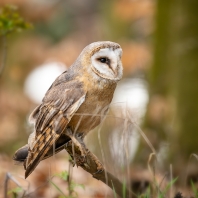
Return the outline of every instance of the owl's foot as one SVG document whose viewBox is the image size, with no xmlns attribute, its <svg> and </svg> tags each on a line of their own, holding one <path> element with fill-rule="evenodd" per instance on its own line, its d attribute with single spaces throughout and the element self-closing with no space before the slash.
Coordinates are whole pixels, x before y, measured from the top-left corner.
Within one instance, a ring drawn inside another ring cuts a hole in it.
<svg viewBox="0 0 198 198">
<path fill-rule="evenodd" d="M 86 160 L 87 150 L 84 144 L 81 144 L 76 138 L 72 137 L 70 137 L 71 139 L 72 140 L 68 142 L 65 146 L 65 148 L 70 155 L 72 159 L 70 159 L 70 160 L 74 167 L 76 165 L 78 166 L 82 166 L 80 165 L 86 164 L 87 158 Z"/>
<path fill-rule="evenodd" d="M 97 171 L 94 173 L 92 174 L 94 175 L 102 173 L 104 170 L 104 168 L 102 164 L 95 155 L 88 150 L 85 145 L 81 136 L 74 136 L 71 130 L 72 129 L 68 129 L 66 133 L 66 135 L 70 137 L 71 141 L 70 141 L 66 144 L 65 148 L 72 158 L 72 162 L 73 166 L 75 165 L 79 166 L 83 166 L 88 169 L 90 169 L 90 162 L 87 161 L 88 158 L 96 164 Z"/>
<path fill-rule="evenodd" d="M 69 136 L 73 143 L 75 147 L 77 147 L 79 152 L 80 152 L 81 157 L 85 159 L 87 154 L 87 149 L 82 139 L 83 138 L 77 137 L 79 136 L 74 136 L 73 132 L 71 131 L 72 130 L 68 128 L 66 132 L 66 135 Z"/>
</svg>

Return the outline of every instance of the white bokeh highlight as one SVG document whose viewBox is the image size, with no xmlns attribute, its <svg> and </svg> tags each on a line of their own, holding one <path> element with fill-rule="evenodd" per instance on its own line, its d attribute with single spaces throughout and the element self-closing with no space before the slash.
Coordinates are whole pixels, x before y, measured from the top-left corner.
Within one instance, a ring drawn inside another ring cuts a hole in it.
<svg viewBox="0 0 198 198">
<path fill-rule="evenodd" d="M 116 89 L 112 103 L 112 109 L 119 110 L 117 114 L 119 117 L 129 119 L 126 117 L 130 117 L 129 121 L 132 122 L 126 131 L 123 124 L 122 130 L 118 130 L 118 127 L 114 129 L 111 139 L 112 144 L 111 148 L 111 153 L 114 158 L 119 160 L 115 162 L 118 165 L 127 165 L 128 161 L 126 161 L 126 157 L 124 154 L 127 148 L 128 160 L 132 161 L 134 157 L 138 147 L 140 135 L 136 126 L 141 124 L 143 118 L 145 114 L 147 105 L 149 100 L 148 90 L 146 81 L 140 78 L 130 78 L 128 79 L 123 79 L 118 85 Z"/>
<path fill-rule="evenodd" d="M 37 104 L 41 103 L 44 96 L 46 92 L 49 88 L 55 79 L 63 72 L 67 69 L 66 65 L 60 62 L 48 62 L 41 65 L 39 66 L 31 72 L 28 76 L 25 81 L 24 90 L 25 94 L 35 103 Z"/>
<path fill-rule="evenodd" d="M 144 116 L 149 98 L 148 92 L 147 85 L 146 81 L 140 78 L 125 78 L 119 83 L 116 89 L 112 103 L 113 106 L 119 106 L 126 107 L 131 113 L 132 111 L 132 115 L 136 120 L 138 122 L 140 122 L 142 116 Z M 122 108 L 123 110 L 126 108 Z"/>
</svg>

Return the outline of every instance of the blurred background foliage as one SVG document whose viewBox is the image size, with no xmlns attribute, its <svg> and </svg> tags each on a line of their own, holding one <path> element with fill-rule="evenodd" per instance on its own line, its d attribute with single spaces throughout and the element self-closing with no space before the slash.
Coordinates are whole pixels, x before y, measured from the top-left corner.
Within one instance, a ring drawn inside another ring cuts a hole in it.
<svg viewBox="0 0 198 198">
<path fill-rule="evenodd" d="M 86 139 L 89 148 L 101 159 L 108 169 L 122 179 L 126 174 L 134 191 L 143 191 L 145 186 L 140 188 L 142 180 L 146 186 L 152 179 L 147 167 L 149 156 L 153 152 L 146 141 L 138 134 L 139 126 L 145 134 L 156 151 L 157 161 L 156 169 L 158 173 L 159 180 L 164 177 L 169 181 L 169 167 L 172 163 L 174 176 L 180 176 L 179 184 L 185 183 L 186 172 L 190 173 L 187 182 L 192 178 L 194 182 L 198 181 L 197 161 L 190 159 L 191 154 L 198 152 L 198 51 L 198 28 L 197 13 L 198 1 L 194 0 L 188 1 L 169 0 L 165 1 L 157 0 L 111 0 L 105 1 L 79 0 L 33 0 L 29 1 L 21 0 L 0 0 L 0 24 L 1 44 L 0 49 L 1 61 L 5 49 L 3 45 L 3 36 L 6 28 L 27 29 L 27 30 L 7 36 L 7 55 L 6 64 L 0 80 L 0 181 L 4 180 L 5 172 L 10 172 L 17 177 L 23 174 L 23 167 L 13 165 L 11 158 L 15 150 L 25 144 L 31 129 L 27 122 L 28 114 L 38 105 L 24 90 L 28 75 L 37 68 L 50 62 L 60 62 L 69 67 L 85 46 L 94 41 L 107 40 L 118 42 L 123 47 L 123 54 L 124 78 L 121 82 L 115 95 L 118 100 L 113 101 L 110 113 L 103 125 L 92 132 Z M 49 160 L 41 163 L 40 167 L 28 179 L 30 186 L 28 191 L 32 193 L 32 197 L 49 197 L 50 190 L 48 181 L 49 175 L 49 170 L 45 168 L 49 162 L 52 174 L 67 169 L 65 152 L 57 155 L 56 166 Z M 79 190 L 80 197 L 105 197 L 104 191 L 111 197 L 111 192 L 105 186 L 91 178 L 79 169 L 74 169 L 73 177 L 80 183 L 85 183 L 89 190 Z M 129 92 L 135 86 L 134 81 L 139 89 L 144 86 L 145 94 L 149 93 L 149 100 L 144 100 L 144 112 L 140 113 L 140 106 L 134 108 L 130 106 L 136 96 L 139 102 L 144 95 L 138 95 L 139 92 Z M 14 12 L 20 13 L 14 15 L 16 23 L 6 23 L 7 14 L 2 18 L 2 8 L 9 4 Z M 129 94 L 126 103 L 119 103 L 119 98 L 125 95 L 127 90 Z M 49 74 L 47 69 L 41 78 L 45 82 Z M 53 192 L 50 197 L 56 197 L 58 192 Z M 3 190 L 3 183 L 0 183 L 0 191 Z M 35 27 L 28 29 L 31 23 Z M 134 187 L 136 180 L 139 187 Z M 38 85 L 35 89 L 39 89 Z"/>
</svg>

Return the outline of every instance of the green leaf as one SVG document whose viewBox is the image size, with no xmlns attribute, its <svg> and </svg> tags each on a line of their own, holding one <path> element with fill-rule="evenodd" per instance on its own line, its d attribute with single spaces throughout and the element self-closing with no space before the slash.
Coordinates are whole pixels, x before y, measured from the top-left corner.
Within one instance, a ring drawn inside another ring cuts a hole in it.
<svg viewBox="0 0 198 198">
<path fill-rule="evenodd" d="M 59 196 L 59 198 L 74 198 L 78 197 L 77 192 L 76 192 L 73 190 L 77 187 L 82 187 L 80 188 L 85 189 L 84 185 L 75 183 L 72 181 L 68 183 L 68 181 L 69 173 L 67 171 L 63 171 L 59 174 L 54 175 L 56 176 L 63 180 L 67 182 L 69 186 L 68 187 L 72 195 L 68 196 L 64 195 L 64 194 L 60 188 L 55 184 L 51 181 L 50 181 L 55 188 L 63 195 Z"/>
<path fill-rule="evenodd" d="M 10 192 L 9 190 L 7 194 L 10 195 L 8 194 L 16 193 L 17 194 L 23 191 L 22 187 L 17 187 L 13 189 L 10 190 Z"/>
<path fill-rule="evenodd" d="M 73 182 L 70 184 L 70 188 L 72 191 L 77 187 L 81 187 L 82 189 L 86 189 L 85 188 L 83 184 L 78 184 Z"/>
<path fill-rule="evenodd" d="M 6 5 L 0 8 L 0 36 L 6 36 L 9 34 L 31 28 L 33 27 L 32 24 L 29 23 L 24 20 L 20 15 L 17 10 L 17 7 L 15 6 L 10 5 Z"/>
<path fill-rule="evenodd" d="M 126 181 L 125 180 L 123 181 L 122 190 L 123 198 L 127 197 L 126 196 Z"/>
<path fill-rule="evenodd" d="M 68 179 L 68 172 L 67 171 L 63 171 L 59 174 L 56 174 L 56 176 L 64 180 L 65 181 L 69 180 Z"/>
<path fill-rule="evenodd" d="M 193 181 L 191 179 L 191 184 L 195 197 L 198 198 L 198 191 L 194 185 Z"/>
<path fill-rule="evenodd" d="M 176 178 L 169 182 L 166 187 L 163 191 L 161 195 L 163 198 L 163 196 L 176 181 L 177 181 L 178 177 L 176 177 Z"/>
</svg>

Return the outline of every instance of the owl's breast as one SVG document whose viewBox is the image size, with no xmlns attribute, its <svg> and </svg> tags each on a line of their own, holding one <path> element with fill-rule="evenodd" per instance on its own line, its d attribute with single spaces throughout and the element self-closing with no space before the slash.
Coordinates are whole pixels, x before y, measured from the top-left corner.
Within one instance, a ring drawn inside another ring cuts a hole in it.
<svg viewBox="0 0 198 198">
<path fill-rule="evenodd" d="M 113 85 L 108 86 L 103 89 L 89 89 L 89 91 L 87 91 L 87 94 L 84 102 L 72 118 L 68 125 L 72 130 L 78 132 L 87 134 L 89 131 L 93 129 L 100 124 L 107 112 L 109 107 L 110 102 L 111 103 L 116 85 L 112 84 Z"/>
</svg>

